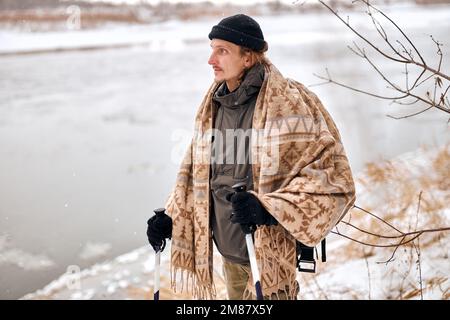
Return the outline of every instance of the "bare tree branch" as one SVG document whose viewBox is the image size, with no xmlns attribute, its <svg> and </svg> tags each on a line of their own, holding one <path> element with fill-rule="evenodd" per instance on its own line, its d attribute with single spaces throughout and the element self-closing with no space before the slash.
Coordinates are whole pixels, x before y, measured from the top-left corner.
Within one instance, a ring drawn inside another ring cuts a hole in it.
<svg viewBox="0 0 450 320">
<path fill-rule="evenodd" d="M 392 50 L 393 54 L 378 46 L 374 42 L 366 37 L 351 24 L 348 15 L 346 20 L 334 9 L 322 0 L 318 1 L 334 15 L 361 40 L 371 48 L 378 54 L 389 61 L 405 65 L 405 87 L 395 84 L 374 62 L 368 55 L 365 49 L 361 47 L 355 42 L 353 42 L 353 47 L 347 46 L 353 53 L 367 61 L 383 81 L 387 83 L 389 88 L 402 94 L 401 96 L 395 97 L 390 97 L 385 95 L 373 93 L 368 90 L 361 89 L 342 83 L 331 78 L 327 68 L 327 77 L 321 76 L 314 74 L 317 77 L 326 81 L 315 85 L 335 84 L 359 93 L 386 100 L 390 100 L 399 105 L 411 105 L 420 102 L 431 107 L 401 117 L 389 116 L 394 119 L 402 119 L 415 116 L 431 109 L 435 108 L 450 114 L 450 106 L 447 95 L 449 85 L 443 83 L 443 81 L 450 81 L 450 76 L 441 71 L 443 56 L 441 48 L 442 44 L 431 36 L 431 39 L 437 47 L 438 65 L 437 69 L 433 68 L 427 63 L 419 50 L 398 24 L 382 11 L 371 4 L 369 0 L 358 0 L 352 1 L 364 4 L 367 8 L 366 13 L 370 18 L 373 25 L 377 33 L 388 47 Z M 403 39 L 392 40 L 384 27 L 374 15 L 379 15 L 399 32 Z M 428 90 L 425 94 L 417 92 L 417 88 L 424 83 L 430 81 L 433 77 L 433 91 Z M 407 66 L 412 66 L 416 69 L 413 74 L 419 74 L 410 81 L 409 77 L 412 71 Z M 413 102 L 403 102 L 402 99 L 414 98 Z M 394 43 L 399 45 L 400 49 L 395 48 Z M 415 54 L 418 56 L 419 60 L 414 59 Z M 425 79 L 421 79 L 428 73 Z"/>
<path fill-rule="evenodd" d="M 355 88 L 352 87 L 336 81 L 330 78 L 325 78 L 327 77 L 320 76 L 314 73 L 315 76 L 321 79 L 326 80 L 322 83 L 309 85 L 309 87 L 312 87 L 324 84 L 331 83 L 338 85 L 356 92 L 363 93 L 367 95 L 382 99 L 389 100 L 404 99 L 402 98 L 408 97 L 408 95 L 393 97 L 383 96 L 359 89 Z"/>
<path fill-rule="evenodd" d="M 399 117 L 392 116 L 390 115 L 386 115 L 389 117 L 396 120 L 403 119 L 411 117 L 416 116 L 427 111 L 432 108 L 433 108 L 433 106 L 429 106 L 431 107 L 428 107 L 420 111 L 407 115 Z"/>
<path fill-rule="evenodd" d="M 394 104 L 409 106 L 414 104 L 418 102 L 416 101 L 419 101 L 419 99 L 417 99 L 411 102 L 406 102 L 394 100 L 390 103 L 392 104 L 396 103 Z"/>
<path fill-rule="evenodd" d="M 387 54 L 381 50 L 379 48 L 369 41 L 355 29 L 351 26 L 348 18 L 348 21 L 344 21 L 344 19 L 333 9 L 324 2 L 321 0 L 318 1 L 327 8 L 340 20 L 351 30 L 361 39 L 378 52 L 386 58 L 393 61 L 404 63 L 408 63 L 408 61 L 403 59 L 398 59 L 391 56 Z"/>
<path fill-rule="evenodd" d="M 330 231 L 333 233 L 355 242 L 366 246 L 384 248 L 394 248 L 394 249 L 390 257 L 385 261 L 378 263 L 388 263 L 392 261 L 399 247 L 410 243 L 419 238 L 422 234 L 430 233 L 450 231 L 450 227 L 443 227 L 439 228 L 425 229 L 417 230 L 418 226 L 418 219 L 417 217 L 415 231 L 404 232 L 395 227 L 380 217 L 373 213 L 356 205 L 352 207 L 360 210 L 374 218 L 380 221 L 391 229 L 399 233 L 399 235 L 385 235 L 368 231 L 356 226 L 350 222 L 344 221 L 340 222 L 353 228 L 357 230 L 362 233 L 367 234 L 374 237 L 384 239 L 399 239 L 397 242 L 385 244 L 373 243 L 362 241 L 349 236 L 340 232 L 336 225 L 336 231 Z M 420 192 L 419 197 L 418 209 L 419 211 L 422 192 Z"/>
<path fill-rule="evenodd" d="M 403 234 L 400 230 L 396 228 L 383 219 L 379 217 L 373 213 L 356 205 L 352 206 L 362 211 L 379 220 L 390 227 L 395 230 L 401 234 Z"/>
<path fill-rule="evenodd" d="M 421 235 L 422 233 L 420 232 L 407 241 L 403 241 L 406 236 L 401 238 L 403 239 L 397 243 L 383 245 L 379 244 L 368 243 L 363 241 L 358 240 L 344 234 L 333 231 L 330 232 L 333 233 L 353 241 L 367 246 L 385 248 L 394 247 L 398 247 L 407 244 L 411 242 Z M 449 228 L 444 228 L 444 230 L 432 230 L 429 232 L 435 232 L 439 231 L 450 230 L 450 226 Z"/>
<path fill-rule="evenodd" d="M 364 3 L 369 7 L 379 13 L 385 18 L 400 32 L 413 48 L 416 52 L 420 58 L 423 64 L 423 66 L 426 66 L 425 60 L 423 58 L 420 53 L 417 49 L 413 43 L 410 39 L 396 23 L 383 12 L 372 5 L 371 5 L 369 0 L 358 0 Z"/>
<path fill-rule="evenodd" d="M 422 279 L 421 260 L 420 242 L 420 238 L 417 238 L 417 247 L 413 242 L 413 246 L 416 252 L 417 256 L 417 261 L 419 272 L 419 280 L 420 288 L 421 300 L 423 300 L 423 290 Z M 419 228 L 418 227 L 419 216 L 421 199 L 422 195 L 422 190 L 419 195 L 419 197 L 416 214 L 416 224 L 415 229 Z"/>
</svg>

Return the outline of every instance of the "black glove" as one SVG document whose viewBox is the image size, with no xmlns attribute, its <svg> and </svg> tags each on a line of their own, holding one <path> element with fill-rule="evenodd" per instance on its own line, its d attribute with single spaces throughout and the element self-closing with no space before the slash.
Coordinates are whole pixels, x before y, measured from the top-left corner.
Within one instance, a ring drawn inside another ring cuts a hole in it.
<svg viewBox="0 0 450 320">
<path fill-rule="evenodd" d="M 147 234 L 148 240 L 151 245 L 155 251 L 161 250 L 161 252 L 164 250 L 166 242 L 166 238 L 171 239 L 172 233 L 172 220 L 167 214 L 164 213 L 152 216 L 147 222 L 148 227 L 147 228 Z"/>
<path fill-rule="evenodd" d="M 231 202 L 232 206 L 232 214 L 230 218 L 232 223 L 240 223 L 245 234 L 251 233 L 253 228 L 250 226 L 259 225 L 277 225 L 278 223 L 276 219 L 262 206 L 257 197 L 252 194 L 248 192 L 235 192 L 227 195 L 227 200 Z"/>
</svg>

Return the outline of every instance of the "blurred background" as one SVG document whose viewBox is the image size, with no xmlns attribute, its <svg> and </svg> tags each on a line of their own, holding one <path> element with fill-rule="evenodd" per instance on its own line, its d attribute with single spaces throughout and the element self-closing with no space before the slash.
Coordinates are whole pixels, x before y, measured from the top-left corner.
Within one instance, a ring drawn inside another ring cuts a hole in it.
<svg viewBox="0 0 450 320">
<path fill-rule="evenodd" d="M 386 91 L 385 85 L 370 66 L 346 48 L 357 37 L 317 1 L 172 1 L 130 0 L 116 1 L 0 0 L 0 299 L 17 299 L 40 288 L 67 271 L 70 266 L 86 267 L 147 244 L 146 223 L 154 208 L 163 206 L 175 179 L 179 159 L 192 132 L 195 112 L 213 79 L 212 69 L 207 63 L 210 52 L 208 33 L 223 17 L 237 13 L 251 14 L 260 24 L 269 45 L 268 57 L 283 74 L 311 87 L 327 108 L 338 126 L 354 173 L 361 171 L 367 163 L 381 161 L 424 146 L 440 146 L 450 142 L 448 115 L 433 109 L 412 118 L 394 120 L 386 115 L 402 116 L 412 110 L 332 85 L 315 86 L 320 80 L 313 74 L 326 75 L 326 67 L 335 78 L 351 85 L 382 93 Z M 396 21 L 432 63 L 437 64 L 436 47 L 430 39 L 430 34 L 444 44 L 442 70 L 449 74 L 450 0 L 382 0 L 374 2 Z M 351 21 L 370 38 L 376 38 L 376 32 L 362 7 L 353 7 L 351 1 L 335 1 L 327 3 L 351 14 Z M 401 79 L 403 70 L 378 58 L 374 58 L 391 78 Z M 414 111 L 424 107 L 416 105 Z"/>
</svg>

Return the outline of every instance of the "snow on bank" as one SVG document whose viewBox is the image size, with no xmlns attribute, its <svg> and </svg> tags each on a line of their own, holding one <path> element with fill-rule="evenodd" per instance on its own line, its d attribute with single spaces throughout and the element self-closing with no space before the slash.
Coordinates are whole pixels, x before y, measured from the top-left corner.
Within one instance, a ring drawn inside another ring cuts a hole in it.
<svg viewBox="0 0 450 320">
<path fill-rule="evenodd" d="M 353 243 L 346 239 L 332 235 L 328 237 L 329 243 L 327 251 L 328 259 L 326 263 L 318 263 L 318 274 L 312 275 L 303 273 L 298 275 L 301 288 L 299 299 L 419 299 L 421 291 L 424 299 L 449 299 L 450 280 L 449 247 L 450 232 L 422 234 L 418 247 L 403 246 L 395 253 L 393 261 L 387 264 L 379 262 L 388 260 L 394 249 L 367 247 Z M 363 173 L 357 179 L 357 206 L 370 210 L 403 231 L 411 231 L 450 226 L 450 144 L 442 148 L 424 149 L 403 155 L 393 160 L 368 165 Z M 152 299 L 154 254 L 148 245 L 109 261 L 95 265 L 78 273 L 71 270 L 41 290 L 24 296 L 23 299 Z M 162 256 L 161 267 L 161 299 L 191 299 L 186 293 L 173 293 L 170 289 L 169 259 L 170 243 Z M 393 234 L 393 229 L 383 229 L 367 215 L 363 215 L 354 208 L 344 219 L 364 229 L 385 234 Z M 219 299 L 224 299 L 226 295 L 221 272 L 221 260 L 219 254 L 215 251 L 214 262 L 214 275 Z M 351 231 L 342 222 L 339 226 L 339 231 L 360 240 L 380 244 L 380 239 L 366 238 L 363 234 Z M 417 262 L 417 253 L 420 253 L 420 263 Z M 420 193 L 420 207 L 417 199 Z"/>
<path fill-rule="evenodd" d="M 328 250 L 329 261 L 320 267 L 321 271 L 315 278 L 302 273 L 301 283 L 304 283 L 303 297 L 307 299 L 420 299 L 422 294 L 424 299 L 450 299 L 450 265 L 449 261 L 450 249 L 450 231 L 423 233 L 420 238 L 396 249 L 395 247 L 377 247 L 365 246 L 339 237 L 333 248 Z M 338 226 L 339 232 L 365 243 L 381 245 L 397 244 L 401 239 L 405 242 L 412 239 L 412 236 L 403 237 L 400 231 L 404 233 L 450 226 L 450 145 L 439 149 L 423 149 L 402 155 L 394 160 L 368 164 L 357 180 L 357 198 L 356 205 L 377 215 L 391 225 L 392 227 L 354 207 L 343 220 L 355 226 L 373 233 L 391 237 L 386 239 L 366 234 L 342 222 Z"/>
<path fill-rule="evenodd" d="M 52 282 L 44 288 L 34 293 L 26 295 L 21 299 L 68 299 L 73 300 L 96 299 L 153 299 L 153 287 L 154 253 L 150 246 L 145 246 L 118 257 L 111 261 L 107 261 L 84 270 L 77 270 L 76 266 L 69 266 L 68 271 L 59 278 Z M 173 293 L 170 289 L 169 257 L 170 247 L 170 242 L 161 256 L 161 266 L 160 270 L 161 280 L 160 299 L 191 299 L 186 293 Z M 220 276 L 221 262 L 217 252 L 215 258 L 214 274 L 219 298 L 225 299 L 225 289 Z"/>
<path fill-rule="evenodd" d="M 82 251 L 79 255 L 80 258 L 86 260 L 93 259 L 98 257 L 105 256 L 112 246 L 108 243 L 99 243 L 87 242 L 83 248 Z"/>
<path fill-rule="evenodd" d="M 11 248 L 9 237 L 8 235 L 0 235 L 0 266 L 5 265 L 14 265 L 28 271 L 33 270 L 43 270 L 56 266 L 55 262 L 45 255 L 40 254 L 36 254 L 30 253 L 18 248 Z"/>
</svg>

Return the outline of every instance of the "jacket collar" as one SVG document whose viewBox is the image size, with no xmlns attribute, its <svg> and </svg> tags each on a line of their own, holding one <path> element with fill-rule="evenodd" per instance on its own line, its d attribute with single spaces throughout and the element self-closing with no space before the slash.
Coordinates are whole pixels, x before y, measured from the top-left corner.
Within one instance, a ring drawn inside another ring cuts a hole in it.
<svg viewBox="0 0 450 320">
<path fill-rule="evenodd" d="M 216 102 L 221 106 L 236 108 L 246 103 L 251 98 L 258 93 L 263 82 L 264 78 L 264 67 L 261 63 L 257 63 L 251 68 L 247 71 L 241 84 L 237 89 L 230 93 L 227 87 L 226 82 L 221 83 L 218 88 L 214 94 L 213 99 Z"/>
</svg>

